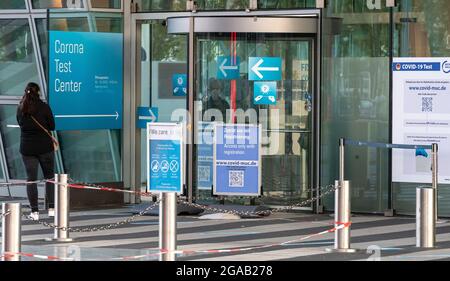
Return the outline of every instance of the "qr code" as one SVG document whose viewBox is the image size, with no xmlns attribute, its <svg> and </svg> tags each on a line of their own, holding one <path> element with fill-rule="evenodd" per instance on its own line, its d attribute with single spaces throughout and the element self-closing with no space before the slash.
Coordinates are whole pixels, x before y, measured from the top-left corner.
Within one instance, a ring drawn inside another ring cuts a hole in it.
<svg viewBox="0 0 450 281">
<path fill-rule="evenodd" d="M 431 97 L 422 97 L 422 112 L 432 112 L 433 110 L 433 98 Z"/>
<path fill-rule="evenodd" d="M 244 187 L 244 171 L 229 171 L 229 186 L 232 187 Z"/>
<path fill-rule="evenodd" d="M 201 181 L 206 182 L 210 181 L 210 177 L 211 173 L 210 168 L 209 166 L 198 166 L 198 180 Z"/>
</svg>

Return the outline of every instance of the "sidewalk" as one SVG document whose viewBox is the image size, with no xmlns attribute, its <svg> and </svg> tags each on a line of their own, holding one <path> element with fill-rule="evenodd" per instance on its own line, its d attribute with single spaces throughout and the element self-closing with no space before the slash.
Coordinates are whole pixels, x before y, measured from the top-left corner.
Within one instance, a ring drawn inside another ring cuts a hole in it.
<svg viewBox="0 0 450 281">
<path fill-rule="evenodd" d="M 334 233 L 329 233 L 302 241 L 282 245 L 282 243 L 325 231 L 333 228 L 333 217 L 329 214 L 318 215 L 305 213 L 276 213 L 267 217 L 252 219 L 226 220 L 202 220 L 197 216 L 178 216 L 178 249 L 191 251 L 200 250 L 231 249 L 256 247 L 256 249 L 223 253 L 191 253 L 178 255 L 177 260 L 186 261 L 275 261 L 292 260 L 296 261 L 307 260 L 321 261 L 344 260 L 386 260 L 391 261 L 406 260 L 450 260 L 450 223 L 437 224 L 437 249 L 423 250 L 415 247 L 415 218 L 401 217 L 388 218 L 379 216 L 361 215 L 352 217 L 352 247 L 363 250 L 355 254 L 346 254 L 326 253 L 325 248 L 333 247 Z M 43 240 L 53 236 L 53 230 L 31 221 L 22 220 L 22 252 L 37 255 L 51 256 L 73 260 L 125 260 L 154 260 L 158 260 L 158 216 L 143 216 L 128 224 L 112 229 L 97 232 L 75 233 L 69 234 L 75 241 L 68 243 L 47 242 Z M 132 214 L 133 206 L 125 206 L 121 208 L 101 210 L 70 212 L 70 227 L 102 226 L 129 218 Z M 45 260 L 45 257 L 22 257 L 22 260 Z M 42 213 L 41 218 L 48 222 L 54 222 Z M 8 198 L 0 198 L 3 203 Z M 265 246 L 275 244 L 269 248 Z"/>
</svg>

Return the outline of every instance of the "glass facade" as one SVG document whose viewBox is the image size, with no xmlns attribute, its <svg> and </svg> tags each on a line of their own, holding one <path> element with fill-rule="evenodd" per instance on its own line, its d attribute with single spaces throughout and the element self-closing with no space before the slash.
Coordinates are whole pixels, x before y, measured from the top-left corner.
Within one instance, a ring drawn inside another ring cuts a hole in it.
<svg viewBox="0 0 450 281">
<path fill-rule="evenodd" d="M 339 138 L 387 143 L 389 142 L 389 34 L 389 12 L 388 8 L 373 9 L 364 1 L 342 1 L 331 1 L 324 13 L 325 30 L 323 36 L 322 63 L 322 110 L 321 125 L 322 129 L 321 150 L 321 186 L 332 184 L 338 177 L 338 148 Z M 382 212 L 387 208 L 388 190 L 388 151 L 370 148 L 354 147 L 347 147 L 345 158 L 345 178 L 352 182 L 352 210 L 363 212 Z M 333 208 L 333 197 L 328 197 L 325 201 L 325 206 L 328 210 Z"/>
<path fill-rule="evenodd" d="M 450 0 L 398 0 L 396 8 L 387 8 L 384 0 L 328 0 L 326 8 L 322 10 L 321 51 L 321 86 L 320 147 L 319 171 L 321 187 L 333 184 L 338 177 L 338 141 L 341 137 L 358 140 L 389 143 L 391 123 L 390 116 L 390 57 L 450 57 Z M 23 165 L 18 155 L 19 131 L 15 124 L 15 110 L 27 81 L 45 82 L 47 69 L 47 22 L 45 9 L 52 8 L 49 30 L 93 32 L 123 32 L 123 0 L 92 0 L 88 1 L 2 0 L 0 4 L 0 107 L 0 124 L 2 145 L 0 178 L 24 179 Z M 138 70 L 140 77 L 138 93 L 141 105 L 160 107 L 159 121 L 169 121 L 173 110 L 186 108 L 186 98 L 166 99 L 165 87 L 169 87 L 172 74 L 187 73 L 187 35 L 168 35 L 164 20 L 146 20 L 140 22 L 141 41 Z M 346 178 L 352 182 L 352 209 L 358 212 L 381 213 L 388 208 L 391 189 L 392 207 L 402 214 L 413 214 L 415 210 L 415 188 L 419 184 L 389 183 L 389 151 L 369 148 L 349 147 L 346 151 Z M 308 134 L 311 124 L 303 120 L 304 99 L 284 93 L 289 96 L 280 96 L 284 106 L 279 129 L 287 132 L 271 132 L 285 144 L 279 152 L 264 155 L 263 174 L 276 183 L 271 191 L 274 200 L 286 204 L 301 197 L 301 186 L 310 184 L 312 179 L 298 176 L 311 173 L 312 165 L 303 165 L 314 161 L 302 156 L 308 155 L 300 145 L 301 134 Z M 57 132 L 62 146 L 57 159 L 62 170 L 83 181 L 121 181 L 123 152 L 123 130 Z M 291 53 L 290 65 L 283 66 L 292 70 L 291 77 L 285 77 L 287 88 L 296 86 L 295 70 L 303 66 L 294 62 L 305 60 L 308 48 L 314 50 L 307 41 L 284 34 L 259 37 L 237 35 L 237 49 L 244 58 L 249 51 L 264 55 L 271 50 Z M 215 34 L 200 34 L 196 39 L 197 63 L 195 85 L 197 102 L 208 98 L 208 88 L 214 62 L 210 58 L 230 51 L 229 33 Z M 172 12 L 186 10 L 186 0 L 136 0 L 137 12 Z M 267 11 L 281 9 L 315 9 L 316 0 L 258 0 L 258 9 Z M 198 0 L 197 12 L 206 11 L 243 10 L 249 8 L 249 0 Z M 223 96 L 228 104 L 232 103 L 230 88 L 235 87 L 237 104 L 248 107 L 249 87 L 241 80 L 234 86 L 227 82 L 222 85 Z M 450 191 L 444 185 L 439 192 L 439 214 L 450 216 Z M 334 206 L 333 197 L 327 197 L 323 202 L 326 210 L 332 210 Z M 146 181 L 144 161 L 141 165 L 142 185 Z M 310 88 L 298 82 L 298 88 Z M 143 133 L 140 145 L 145 149 Z M 68 14 L 65 8 L 76 9 Z M 307 78 L 314 81 L 314 72 Z M 65 13 L 57 13 L 60 8 L 65 9 Z"/>
<path fill-rule="evenodd" d="M 395 25 L 394 57 L 450 57 L 450 23 L 449 19 L 450 13 L 450 1 L 444 0 L 423 1 L 417 0 L 404 0 L 399 2 L 399 6 L 394 11 Z M 394 207 L 399 213 L 410 214 L 415 214 L 415 199 L 416 187 L 423 184 L 405 183 L 393 183 L 393 197 Z M 439 185 L 438 194 L 438 211 L 439 215 L 450 215 L 450 191 L 447 185 Z"/>
</svg>

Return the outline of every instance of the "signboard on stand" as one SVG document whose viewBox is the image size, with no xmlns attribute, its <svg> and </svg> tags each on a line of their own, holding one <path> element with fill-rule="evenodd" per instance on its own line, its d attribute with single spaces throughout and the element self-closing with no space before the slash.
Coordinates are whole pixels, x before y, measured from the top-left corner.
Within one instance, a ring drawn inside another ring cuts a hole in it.
<svg viewBox="0 0 450 281">
<path fill-rule="evenodd" d="M 175 192 L 181 194 L 183 190 L 183 129 L 182 124 L 176 123 L 147 123 L 147 192 Z"/>
<path fill-rule="evenodd" d="M 439 184 L 450 184 L 450 62 L 450 58 L 394 58 L 392 67 L 393 75 L 393 122 L 392 126 L 393 142 L 398 144 L 429 145 L 437 143 L 439 147 L 438 159 L 439 163 Z M 393 149 L 392 172 L 394 182 L 430 183 L 431 175 L 431 151 L 417 150 L 419 151 L 399 150 Z"/>
<path fill-rule="evenodd" d="M 216 124 L 214 131 L 214 148 L 213 195 L 260 196 L 261 192 L 261 125 L 241 124 Z"/>
</svg>

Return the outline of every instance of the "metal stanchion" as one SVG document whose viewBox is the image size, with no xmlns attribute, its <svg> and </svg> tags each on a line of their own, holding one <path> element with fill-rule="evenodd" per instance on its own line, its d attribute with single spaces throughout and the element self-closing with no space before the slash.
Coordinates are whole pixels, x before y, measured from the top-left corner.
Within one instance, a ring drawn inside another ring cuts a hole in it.
<svg viewBox="0 0 450 281">
<path fill-rule="evenodd" d="M 55 213 L 54 224 L 59 228 L 55 228 L 54 233 L 54 238 L 48 238 L 44 240 L 48 241 L 69 242 L 73 241 L 73 239 L 69 237 L 69 229 L 59 229 L 62 228 L 69 228 L 70 192 L 69 188 L 67 184 L 68 178 L 68 174 L 55 174 Z"/>
<path fill-rule="evenodd" d="M 417 188 L 416 191 L 416 247 L 425 248 L 434 248 L 436 240 L 436 215 L 435 217 L 436 205 L 435 197 L 436 190 L 433 188 Z"/>
<path fill-rule="evenodd" d="M 177 222 L 177 193 L 161 193 L 161 199 L 159 217 L 159 247 L 163 253 L 160 257 L 160 261 L 175 261 L 176 257 L 175 252 L 177 248 L 177 230 L 176 226 Z M 165 254 L 164 251 L 169 251 Z"/>
<path fill-rule="evenodd" d="M 2 259 L 4 261 L 20 261 L 21 259 L 19 254 L 5 254 L 8 253 L 21 253 L 21 203 L 2 203 L 2 214 L 4 214 L 2 221 L 2 254 L 5 255 Z"/>
<path fill-rule="evenodd" d="M 350 223 L 351 219 L 350 194 L 350 182 L 345 180 L 343 185 L 340 185 L 340 181 L 335 182 L 336 187 L 335 198 L 335 223 L 336 227 L 345 224 Z M 357 249 L 350 249 L 350 225 L 341 229 L 335 230 L 335 239 L 334 248 L 327 248 L 326 251 L 328 252 L 351 253 L 357 252 Z"/>
<path fill-rule="evenodd" d="M 436 191 L 434 192 L 435 200 L 435 220 L 438 221 L 438 189 L 437 191 L 438 185 L 438 144 L 434 143 L 432 146 L 432 188 Z"/>
</svg>

